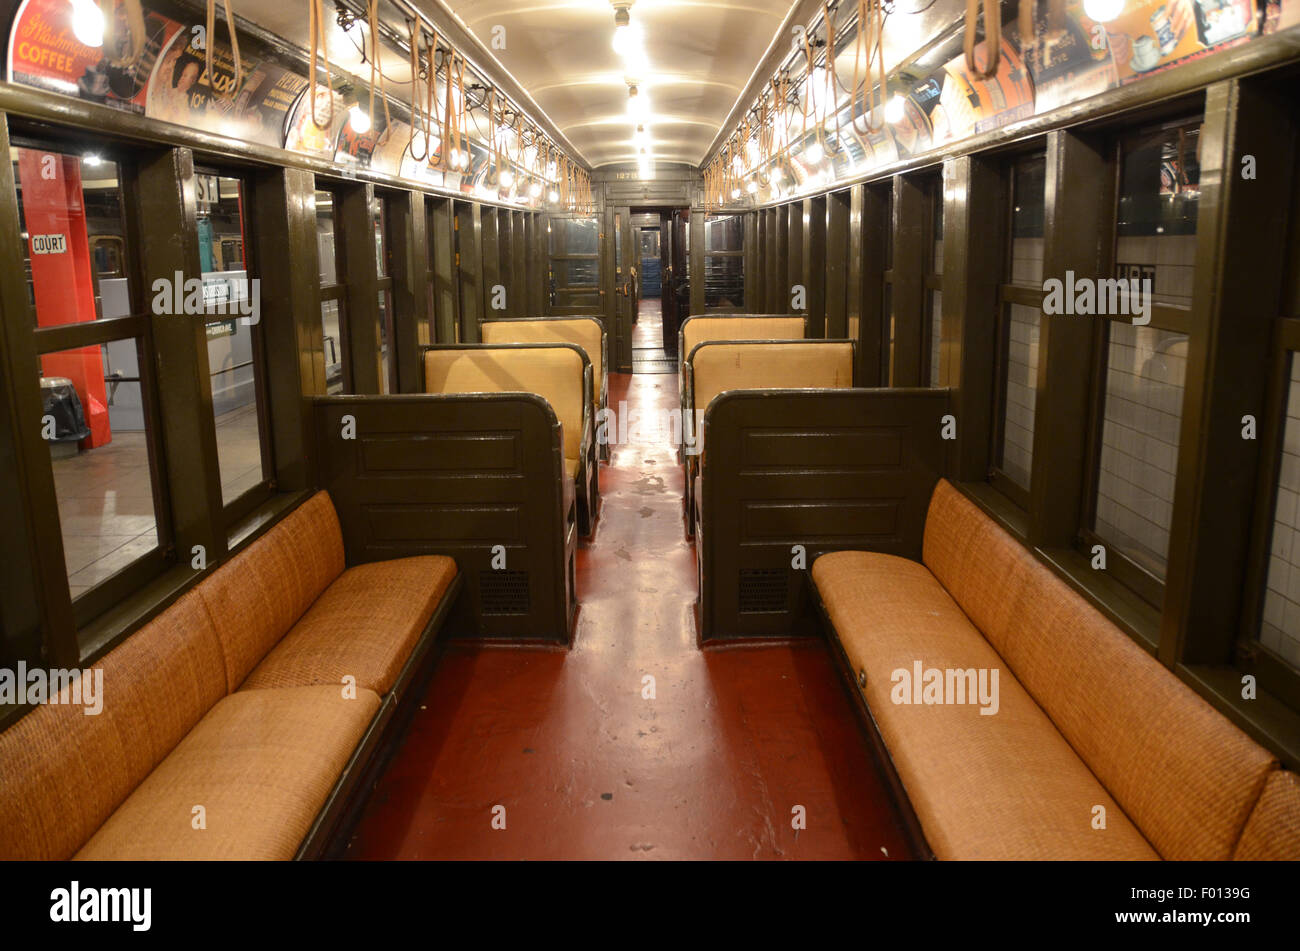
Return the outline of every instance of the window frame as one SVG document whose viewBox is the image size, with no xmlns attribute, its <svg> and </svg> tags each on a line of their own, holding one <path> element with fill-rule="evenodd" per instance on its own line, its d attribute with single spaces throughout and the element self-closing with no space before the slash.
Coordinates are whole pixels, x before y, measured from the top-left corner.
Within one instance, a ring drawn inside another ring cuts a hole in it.
<svg viewBox="0 0 1300 951">
<path fill-rule="evenodd" d="M 260 318 L 256 324 L 249 325 L 252 350 L 251 359 L 247 365 L 254 368 L 255 411 L 258 417 L 259 442 L 262 464 L 262 480 L 228 502 L 222 499 L 226 533 L 232 532 L 239 523 L 273 498 L 277 491 L 275 454 L 272 436 L 273 426 L 267 380 L 270 370 L 265 339 L 265 323 Z M 207 175 L 236 180 L 239 184 L 241 197 L 241 225 L 243 245 L 243 261 L 246 279 L 250 282 L 260 276 L 255 273 L 258 256 L 257 232 L 254 211 L 256 201 L 253 192 L 255 185 L 247 169 L 195 162 L 194 176 Z M 212 311 L 205 311 L 205 327 L 213 321 L 208 317 L 229 317 Z M 209 368 L 209 380 L 213 376 Z M 215 416 L 213 422 L 215 435 Z"/>
<path fill-rule="evenodd" d="M 97 155 L 116 166 L 122 205 L 123 242 L 121 267 L 128 281 L 129 313 L 123 316 L 40 328 L 34 305 L 28 299 L 23 319 L 30 330 L 35 356 L 132 339 L 136 341 L 139 372 L 138 382 L 140 389 L 153 502 L 157 546 L 73 598 L 61 536 L 58 543 L 74 624 L 78 631 L 167 572 L 177 561 L 174 529 L 161 436 L 163 426 L 156 373 L 157 357 L 140 253 L 140 224 L 136 213 L 138 164 L 134 156 L 115 140 L 94 140 Z M 57 136 L 45 137 L 14 132 L 9 142 L 11 157 L 16 162 L 16 149 L 31 149 L 66 155 L 85 154 L 79 140 Z M 53 459 L 32 459 L 29 465 L 47 470 L 53 483 Z M 33 384 L 39 388 L 39 369 Z M 16 209 L 22 202 L 15 192 Z M 38 545 L 51 543 L 38 539 Z"/>
<path fill-rule="evenodd" d="M 1046 141 L 1036 139 L 1033 147 L 1007 156 L 1004 163 L 1006 180 L 1005 227 L 1006 240 L 1003 250 L 1003 279 L 998 283 L 996 303 L 997 308 L 993 376 L 995 390 L 990 432 L 988 483 L 1022 512 L 1029 509 L 1033 474 L 1033 461 L 1031 457 L 1029 486 L 1022 486 L 1002 467 L 1007 393 L 1009 378 L 1009 354 L 1012 304 L 1037 309 L 1041 326 L 1044 295 L 1042 288 L 1012 282 L 1014 253 L 1014 221 L 1017 177 L 1021 174 L 1020 166 L 1041 157 L 1046 161 Z M 1040 343 L 1040 365 L 1043 356 Z"/>
<path fill-rule="evenodd" d="M 704 246 L 703 255 L 705 312 L 715 314 L 746 313 L 745 258 L 746 254 L 745 223 L 745 212 L 705 212 L 703 218 Z M 740 278 L 741 304 L 728 306 L 711 306 L 707 303 L 708 285 L 709 258 L 739 259 L 741 267 Z M 723 218 L 734 218 L 740 221 L 741 246 L 739 249 L 722 251 L 709 250 L 707 238 L 709 221 Z M 796 202 L 797 207 L 803 207 Z"/>
<path fill-rule="evenodd" d="M 341 393 L 354 393 L 351 353 L 348 345 L 350 312 L 348 305 L 349 283 L 338 278 L 345 270 L 344 264 L 345 252 L 343 246 L 345 240 L 339 219 L 339 212 L 342 202 L 342 186 L 331 181 L 317 178 L 313 187 L 313 206 L 315 220 L 319 221 L 320 212 L 317 197 L 323 191 L 331 196 L 330 211 L 334 251 L 335 281 L 327 284 L 317 279 L 317 307 L 318 319 L 322 321 L 322 348 L 327 394 L 329 390 L 328 372 L 330 364 L 328 358 L 328 339 L 323 332 L 323 308 L 326 303 L 335 302 L 338 312 L 338 338 L 335 344 L 339 356 Z"/>
<path fill-rule="evenodd" d="M 1254 508 L 1250 515 L 1251 523 L 1249 555 L 1246 566 L 1241 623 L 1233 640 L 1233 662 L 1239 670 L 1269 684 L 1269 690 L 1294 709 L 1300 710 L 1300 670 L 1263 643 L 1260 636 L 1264 614 L 1278 484 L 1284 446 L 1292 360 L 1300 359 L 1300 318 L 1279 316 L 1273 326 L 1266 411 L 1259 430 L 1261 459 Z M 1300 271 L 1300 259 L 1292 265 Z"/>
<path fill-rule="evenodd" d="M 1101 472 L 1101 457 L 1105 419 L 1105 404 L 1111 324 L 1130 322 L 1121 316 L 1098 319 L 1094 331 L 1094 355 L 1086 420 L 1087 434 L 1082 489 L 1082 504 L 1075 541 L 1076 552 L 1091 560 L 1093 547 L 1099 545 L 1105 549 L 1105 569 L 1097 569 L 1113 579 L 1158 612 L 1162 610 L 1167 583 L 1120 550 L 1095 530 Z M 1101 261 L 1103 273 L 1114 274 L 1117 264 L 1120 204 L 1122 195 L 1124 150 L 1127 143 L 1151 136 L 1154 130 L 1197 121 L 1198 115 L 1169 116 L 1152 123 L 1124 127 L 1112 135 L 1110 145 L 1114 203 L 1110 211 L 1109 239 L 1104 246 Z M 1190 338 L 1193 332 L 1192 301 L 1185 307 L 1153 301 L 1148 326 L 1154 330 L 1182 334 Z M 1202 128 L 1206 117 L 1199 115 Z"/>
</svg>

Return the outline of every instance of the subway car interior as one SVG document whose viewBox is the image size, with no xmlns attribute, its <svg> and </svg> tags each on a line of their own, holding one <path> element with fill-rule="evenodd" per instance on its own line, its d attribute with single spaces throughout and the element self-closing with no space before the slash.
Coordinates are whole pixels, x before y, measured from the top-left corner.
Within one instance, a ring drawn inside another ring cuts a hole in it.
<svg viewBox="0 0 1300 951">
<path fill-rule="evenodd" d="M 0 136 L 0 860 L 995 860 L 1210 861 L 1300 860 L 1300 22 L 1300 0 L 566 0 L 542 5 L 503 0 L 4 0 Z"/>
</svg>

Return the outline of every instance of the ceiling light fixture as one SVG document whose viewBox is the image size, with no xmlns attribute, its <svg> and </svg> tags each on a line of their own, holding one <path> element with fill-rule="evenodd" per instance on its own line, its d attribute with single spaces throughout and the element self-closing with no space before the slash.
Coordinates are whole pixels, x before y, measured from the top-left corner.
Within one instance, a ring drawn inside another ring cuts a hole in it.
<svg viewBox="0 0 1300 951">
<path fill-rule="evenodd" d="M 633 2 L 625 2 L 620 1 L 613 4 L 615 8 L 615 28 L 612 41 L 615 52 L 622 56 L 626 56 L 634 45 L 638 37 L 630 21 L 630 8 Z"/>
<path fill-rule="evenodd" d="M 92 0 L 71 0 L 72 14 L 72 28 L 77 41 L 88 47 L 98 48 L 103 46 L 105 23 L 104 16 L 98 4 Z"/>
<path fill-rule="evenodd" d="M 1084 12 L 1088 18 L 1098 23 L 1105 23 L 1115 19 L 1123 12 L 1127 0 L 1083 0 Z"/>
<path fill-rule="evenodd" d="M 887 102 L 884 112 L 884 117 L 887 122 L 891 124 L 896 124 L 904 119 L 905 109 L 905 103 L 903 97 L 896 92 Z"/>
<path fill-rule="evenodd" d="M 630 84 L 628 88 L 628 112 L 630 116 L 639 121 L 643 120 L 648 116 L 649 108 L 648 96 L 641 91 L 638 84 Z"/>
<path fill-rule="evenodd" d="M 752 179 L 747 183 L 746 189 L 750 194 L 754 194 L 758 191 L 759 187 L 758 181 L 756 179 Z"/>
<path fill-rule="evenodd" d="M 555 189 L 551 189 L 548 194 L 547 199 L 552 203 L 558 202 L 559 198 L 559 193 Z"/>
<path fill-rule="evenodd" d="M 504 188 L 508 189 L 514 184 L 515 178 L 514 173 L 508 169 L 500 171 L 499 178 L 500 185 Z"/>
<path fill-rule="evenodd" d="M 812 164 L 819 163 L 824 156 L 824 149 L 820 142 L 815 141 L 804 151 L 804 156 L 807 161 Z"/>
<path fill-rule="evenodd" d="M 533 181 L 529 187 L 529 193 L 530 197 L 535 198 L 539 197 L 542 192 L 542 187 L 539 182 Z"/>
<path fill-rule="evenodd" d="M 359 103 L 352 106 L 349 112 L 349 122 L 354 132 L 362 136 L 369 131 L 371 127 L 371 121 L 369 116 Z"/>
</svg>

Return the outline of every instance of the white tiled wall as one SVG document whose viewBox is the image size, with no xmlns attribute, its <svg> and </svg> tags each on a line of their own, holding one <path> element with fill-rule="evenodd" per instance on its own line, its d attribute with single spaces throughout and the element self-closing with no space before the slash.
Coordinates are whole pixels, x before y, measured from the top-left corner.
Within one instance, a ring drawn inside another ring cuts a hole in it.
<svg viewBox="0 0 1300 951">
<path fill-rule="evenodd" d="M 1041 288 L 1043 281 L 1044 239 L 1040 237 L 1023 237 L 1012 240 L 1012 266 L 1011 283 L 1034 286 Z"/>
<path fill-rule="evenodd" d="M 1269 565 L 1259 640 L 1266 646 L 1277 652 L 1295 666 L 1300 667 L 1300 360 L 1293 358 L 1291 362 L 1290 384 L 1282 456 L 1277 488 Z"/>
<path fill-rule="evenodd" d="M 1003 422 L 1003 439 L 1001 469 L 1018 484 L 1028 490 L 1031 467 L 1041 314 L 1038 309 L 1012 303 L 1009 308 L 1008 372 Z"/>
<path fill-rule="evenodd" d="M 1187 336 L 1116 321 L 1110 327 L 1095 530 L 1107 545 L 1114 547 L 1160 578 L 1164 578 L 1171 521 L 1186 359 Z"/>
<path fill-rule="evenodd" d="M 1192 301 L 1196 235 L 1184 235 L 1121 236 L 1117 239 L 1116 261 L 1121 263 L 1154 266 L 1153 295 L 1154 302 L 1183 307 L 1190 306 Z"/>
</svg>

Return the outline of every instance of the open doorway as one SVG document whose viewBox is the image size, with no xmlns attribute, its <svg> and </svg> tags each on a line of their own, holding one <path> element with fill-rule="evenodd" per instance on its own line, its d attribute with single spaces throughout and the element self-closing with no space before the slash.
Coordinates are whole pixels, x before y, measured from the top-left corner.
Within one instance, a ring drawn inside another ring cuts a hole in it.
<svg viewBox="0 0 1300 951">
<path fill-rule="evenodd" d="M 689 208 L 632 208 L 629 218 L 637 263 L 638 285 L 633 316 L 633 373 L 676 373 L 678 330 L 689 309 L 688 240 Z"/>
</svg>

